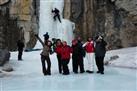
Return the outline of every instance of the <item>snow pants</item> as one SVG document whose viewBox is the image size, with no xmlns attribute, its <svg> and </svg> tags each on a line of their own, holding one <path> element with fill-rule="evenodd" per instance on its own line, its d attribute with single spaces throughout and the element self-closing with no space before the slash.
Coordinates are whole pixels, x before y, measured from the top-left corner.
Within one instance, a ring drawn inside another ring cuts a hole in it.
<svg viewBox="0 0 137 91">
<path fill-rule="evenodd" d="M 62 59 L 62 63 L 61 61 L 63 68 L 63 74 L 65 75 L 69 74 L 69 70 L 68 66 L 70 59 Z"/>
<path fill-rule="evenodd" d="M 18 53 L 18 60 L 22 60 L 22 58 L 23 50 L 19 50 Z"/>
<path fill-rule="evenodd" d="M 104 72 L 104 57 L 95 57 L 97 67 L 99 72 Z"/>
<path fill-rule="evenodd" d="M 58 63 L 58 67 L 60 75 L 62 72 L 62 68 L 61 59 L 61 55 L 57 55 Z"/>
<path fill-rule="evenodd" d="M 94 60 L 95 58 L 94 53 L 86 53 L 86 58 L 88 62 L 88 70 L 90 71 L 94 71 Z"/>
<path fill-rule="evenodd" d="M 58 14 L 57 13 L 54 17 L 54 20 L 55 22 L 57 17 L 60 23 L 61 23 L 60 15 Z"/>
<path fill-rule="evenodd" d="M 41 55 L 42 68 L 43 74 L 46 75 L 50 75 L 51 73 L 51 62 L 49 56 L 45 56 Z M 47 69 L 46 67 L 45 60 L 47 63 Z"/>
<path fill-rule="evenodd" d="M 72 56 L 72 63 L 73 71 L 74 73 L 78 73 L 78 69 L 80 66 L 80 72 L 83 73 L 84 72 L 84 68 L 83 57 L 76 56 Z"/>
</svg>

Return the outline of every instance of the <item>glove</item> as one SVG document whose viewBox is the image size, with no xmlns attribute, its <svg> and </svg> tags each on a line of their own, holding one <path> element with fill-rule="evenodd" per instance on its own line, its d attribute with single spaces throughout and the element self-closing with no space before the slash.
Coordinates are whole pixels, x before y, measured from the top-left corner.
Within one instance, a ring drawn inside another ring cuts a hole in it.
<svg viewBox="0 0 137 91">
<path fill-rule="evenodd" d="M 34 36 L 38 38 L 38 34 L 34 34 L 36 35 Z"/>
</svg>

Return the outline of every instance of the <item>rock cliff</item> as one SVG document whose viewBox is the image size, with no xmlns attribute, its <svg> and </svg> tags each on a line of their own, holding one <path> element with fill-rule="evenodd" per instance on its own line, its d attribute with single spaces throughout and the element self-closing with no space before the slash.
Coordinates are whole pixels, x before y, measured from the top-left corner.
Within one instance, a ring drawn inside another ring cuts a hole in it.
<svg viewBox="0 0 137 91">
<path fill-rule="evenodd" d="M 26 48 L 33 48 L 35 46 L 36 42 L 36 40 L 34 36 L 34 31 L 37 32 L 38 32 L 39 14 L 39 0 L 0 0 L 0 21 L 1 19 L 0 26 L 0 47 L 1 49 L 8 48 L 8 49 L 13 51 L 16 50 L 16 41 L 20 39 L 23 40 L 26 46 Z"/>
<path fill-rule="evenodd" d="M 137 46 L 137 0 L 63 0 L 65 1 L 64 6 L 65 4 L 64 11 L 64 18 L 70 19 L 71 21 L 75 22 L 76 26 L 76 28 L 74 32 L 75 36 L 75 37 L 80 36 L 85 40 L 90 36 L 95 36 L 99 34 L 103 35 L 105 39 L 108 43 L 111 48 L 114 49 L 126 47 Z M 16 50 L 16 41 L 19 39 L 24 40 L 25 44 L 26 44 L 26 48 L 32 48 L 36 45 L 36 40 L 34 36 L 34 32 L 39 32 L 39 12 L 40 0 L 0 0 L 0 49 L 4 49 L 7 48 L 10 50 Z"/>
<path fill-rule="evenodd" d="M 111 48 L 114 49 L 126 47 L 137 46 L 137 5 L 137 0 L 65 0 L 64 17 L 71 20 L 76 23 L 75 37 L 80 36 L 86 40 L 87 37 L 90 36 L 95 36 L 99 34 L 103 35 L 105 39 L 108 43 Z"/>
</svg>

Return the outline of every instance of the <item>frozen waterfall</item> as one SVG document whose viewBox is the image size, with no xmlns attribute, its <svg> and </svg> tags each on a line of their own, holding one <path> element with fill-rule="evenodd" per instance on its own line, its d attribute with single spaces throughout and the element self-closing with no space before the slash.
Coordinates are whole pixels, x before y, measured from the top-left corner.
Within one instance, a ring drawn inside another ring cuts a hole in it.
<svg viewBox="0 0 137 91">
<path fill-rule="evenodd" d="M 75 24 L 69 20 L 63 19 L 62 14 L 63 16 L 64 0 L 40 0 L 40 24 L 39 35 L 41 38 L 42 39 L 43 39 L 43 35 L 47 32 L 49 33 L 50 37 L 50 39 L 54 38 L 58 38 L 64 41 L 67 41 L 68 45 L 69 43 L 70 45 L 73 38 L 73 31 L 75 28 Z M 52 12 L 51 12 L 53 8 L 57 8 L 60 12 L 61 24 L 58 20 L 58 19 L 55 21 L 54 22 L 53 16 L 54 16 Z M 38 41 L 35 47 L 35 48 L 40 47 L 41 47 L 41 45 Z"/>
</svg>

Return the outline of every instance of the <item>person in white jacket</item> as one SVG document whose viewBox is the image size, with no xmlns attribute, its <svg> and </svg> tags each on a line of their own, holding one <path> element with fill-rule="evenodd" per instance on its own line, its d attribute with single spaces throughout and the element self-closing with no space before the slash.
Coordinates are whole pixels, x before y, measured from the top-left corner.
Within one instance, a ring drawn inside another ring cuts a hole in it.
<svg viewBox="0 0 137 91">
<path fill-rule="evenodd" d="M 88 62 L 88 69 L 85 71 L 88 73 L 93 73 L 94 71 L 94 43 L 91 37 L 90 36 L 85 44 L 83 44 L 84 49 L 85 47 L 86 54 L 86 58 Z"/>
</svg>

